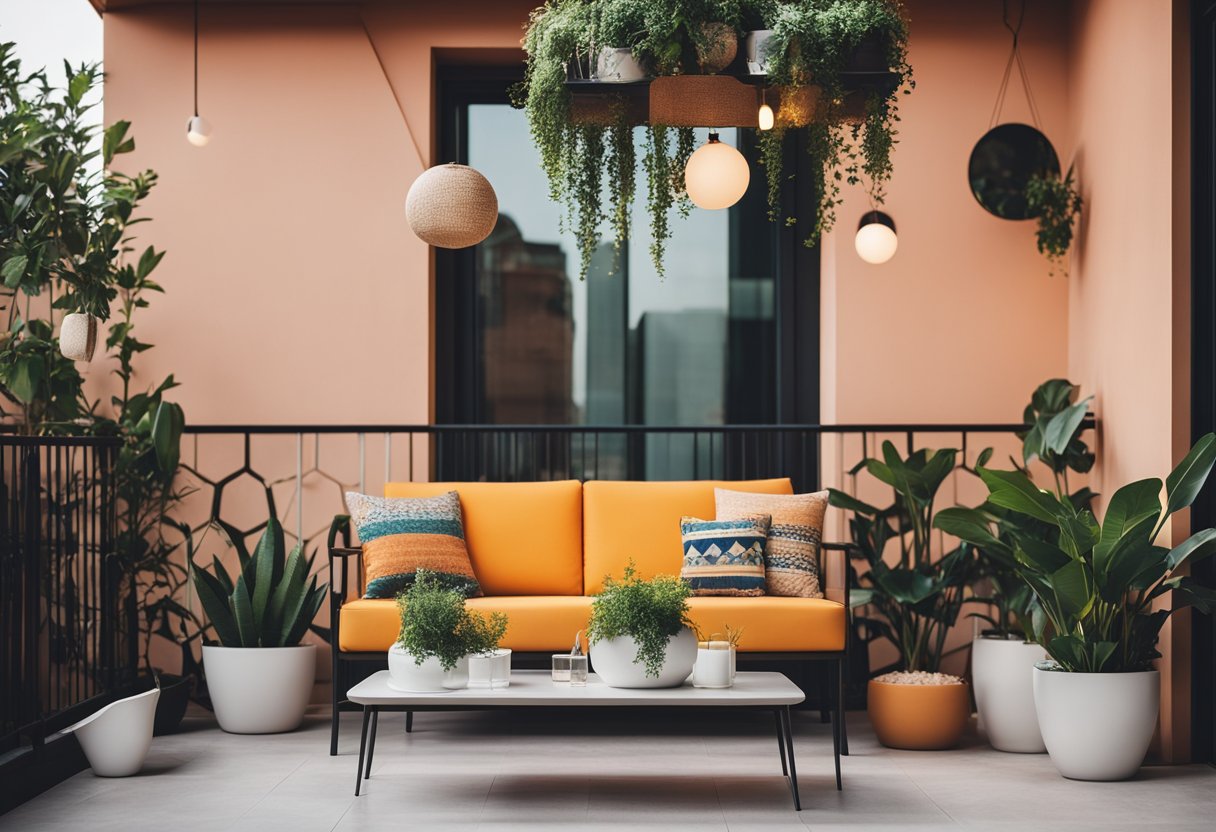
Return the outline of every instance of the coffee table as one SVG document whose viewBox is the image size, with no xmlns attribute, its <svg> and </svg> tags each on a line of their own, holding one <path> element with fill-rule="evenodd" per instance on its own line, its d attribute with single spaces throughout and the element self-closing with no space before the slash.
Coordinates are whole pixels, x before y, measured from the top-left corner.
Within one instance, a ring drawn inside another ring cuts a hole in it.
<svg viewBox="0 0 1216 832">
<path fill-rule="evenodd" d="M 790 707 L 804 701 L 804 693 L 784 675 L 774 672 L 738 672 L 733 687 L 725 689 L 696 688 L 687 683 L 682 687 L 663 689 L 625 689 L 608 687 L 595 673 L 590 674 L 586 688 L 553 683 L 548 670 L 512 670 L 509 687 L 498 689 L 464 689 L 443 693 L 411 693 L 394 690 L 388 686 L 389 672 L 385 670 L 370 676 L 349 691 L 347 699 L 364 707 L 355 795 L 360 795 L 361 780 L 369 779 L 380 711 L 473 711 L 507 709 L 632 709 L 656 711 L 666 710 L 733 709 L 772 712 L 774 716 L 783 776 L 787 778 L 795 809 L 801 810 L 795 763 Z M 836 761 L 837 788 L 841 787 L 839 757 Z"/>
</svg>

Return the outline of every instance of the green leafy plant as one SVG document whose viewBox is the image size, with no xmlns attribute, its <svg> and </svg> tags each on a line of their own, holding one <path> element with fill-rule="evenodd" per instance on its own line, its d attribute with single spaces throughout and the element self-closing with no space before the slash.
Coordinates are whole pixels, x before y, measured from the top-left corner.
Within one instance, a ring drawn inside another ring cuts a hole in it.
<svg viewBox="0 0 1216 832">
<path fill-rule="evenodd" d="M 916 87 L 907 57 L 908 25 L 899 0 L 805 0 L 777 4 L 771 15 L 769 83 L 775 86 L 795 89 L 813 85 L 819 89 L 818 107 L 813 122 L 801 127 L 816 179 L 810 185 L 818 199 L 813 231 L 804 243 L 811 246 L 834 225 L 842 185 L 866 182 L 872 202 L 882 204 L 892 171 L 891 154 L 897 135 L 899 97 Z M 868 90 L 850 89 L 845 75 L 859 50 L 868 46 L 877 48 L 895 79 L 890 86 Z M 780 194 L 784 179 L 782 146 L 787 129 L 769 131 L 761 136 L 761 147 L 768 183 L 770 214 L 774 219 L 781 213 Z"/>
<path fill-rule="evenodd" d="M 1064 178 L 1054 174 L 1038 175 L 1031 178 L 1026 187 L 1027 206 L 1031 214 L 1037 217 L 1036 239 L 1038 251 L 1047 257 L 1053 274 L 1058 272 L 1067 275 L 1067 255 L 1072 242 L 1075 222 L 1083 207 L 1083 200 L 1074 183 L 1074 168 L 1070 166 Z"/>
<path fill-rule="evenodd" d="M 239 565 L 234 580 L 217 557 L 213 558 L 212 571 L 200 568 L 190 556 L 190 571 L 196 593 L 221 645 L 227 647 L 287 647 L 297 645 L 306 633 L 322 603 L 329 586 L 317 583 L 317 577 L 312 574 L 314 556 L 305 557 L 301 543 L 286 553 L 283 527 L 272 514 L 253 552 L 248 551 L 240 534 L 229 529 L 229 538 L 238 555 Z"/>
<path fill-rule="evenodd" d="M 1011 542 L 997 538 L 985 514 L 953 509 L 944 530 L 982 546 L 1006 561 L 1034 591 L 1051 625 L 1040 641 L 1060 669 L 1073 672 L 1130 672 L 1147 670 L 1159 655 L 1156 645 L 1160 629 L 1172 611 L 1191 604 L 1206 612 L 1216 607 L 1216 592 L 1177 572 L 1187 562 L 1216 553 L 1216 529 L 1202 529 L 1171 549 L 1155 543 L 1171 515 L 1193 503 L 1216 462 L 1216 435 L 1202 437 L 1164 482 L 1165 506 L 1161 502 L 1162 480 L 1153 477 L 1125 485 L 1112 495 L 1101 523 L 1088 508 L 1077 508 L 1072 501 L 1037 488 L 1024 472 L 979 469 L 993 504 L 1056 529 L 1057 543 L 1014 529 Z M 1172 607 L 1153 610 L 1154 602 L 1171 592 Z"/>
<path fill-rule="evenodd" d="M 866 458 L 853 471 L 863 470 L 893 489 L 894 501 L 881 509 L 839 490 L 830 488 L 829 504 L 853 512 L 849 522 L 853 542 L 869 570 L 860 576 L 862 587 L 850 593 L 853 607 L 873 606 L 878 615 L 861 618 L 872 638 L 886 638 L 900 651 L 898 670 L 939 672 L 949 630 L 957 620 L 965 600 L 965 590 L 973 577 L 974 561 L 970 545 L 963 545 L 940 555 L 934 553 L 931 538 L 937 492 L 956 467 L 957 451 L 920 449 L 903 458 L 889 440 L 882 445 L 882 459 Z M 894 541 L 900 555 L 893 565 L 887 562 L 886 549 Z"/>
<path fill-rule="evenodd" d="M 427 570 L 419 570 L 414 583 L 396 598 L 402 627 L 396 643 L 409 652 L 419 666 L 428 658 L 437 658 L 444 669 L 449 671 L 455 668 L 458 661 L 466 656 L 490 652 L 497 648 L 506 631 L 508 620 L 505 614 L 496 611 L 487 617 L 467 609 L 465 594 L 457 589 L 445 588 L 436 574 Z"/>
<path fill-rule="evenodd" d="M 664 663 L 669 639 L 690 625 L 687 600 L 691 595 L 691 589 L 686 582 L 675 576 L 660 575 L 646 581 L 638 576 L 632 560 L 626 567 L 620 581 L 605 575 L 602 592 L 594 598 L 587 635 L 591 645 L 603 640 L 629 636 L 637 642 L 638 648 L 634 661 L 644 666 L 646 675 L 658 678 Z"/>
</svg>

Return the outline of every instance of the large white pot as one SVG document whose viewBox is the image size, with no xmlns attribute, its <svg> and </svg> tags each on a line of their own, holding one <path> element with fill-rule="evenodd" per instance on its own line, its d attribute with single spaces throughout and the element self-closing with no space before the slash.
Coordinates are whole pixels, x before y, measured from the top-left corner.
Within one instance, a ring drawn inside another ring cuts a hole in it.
<svg viewBox="0 0 1216 832">
<path fill-rule="evenodd" d="M 63 733 L 74 733 L 79 741 L 94 773 L 104 777 L 125 777 L 137 773 L 141 768 L 151 745 L 156 708 L 160 692 L 157 687 L 146 692 L 111 703 L 88 717 L 64 729 Z"/>
<path fill-rule="evenodd" d="M 1040 731 L 1035 707 L 1032 672 L 1036 664 L 1046 658 L 1045 650 L 1038 644 L 1000 638 L 977 638 L 972 645 L 973 688 L 978 712 L 991 746 L 1000 751 L 1023 753 L 1043 753 L 1046 749 Z"/>
<path fill-rule="evenodd" d="M 446 672 L 437 658 L 431 657 L 418 664 L 413 655 L 395 643 L 388 651 L 388 661 L 390 676 L 388 683 L 390 688 L 405 692 L 441 693 L 464 688 L 469 684 L 468 657 L 461 658 L 453 670 Z"/>
<path fill-rule="evenodd" d="M 631 637 L 627 636 L 597 641 L 590 649 L 590 660 L 592 668 L 607 685 L 618 688 L 664 688 L 681 686 L 691 674 L 697 655 L 697 640 L 692 630 L 686 627 L 668 641 L 665 660 L 658 677 L 648 676 L 643 665 L 635 662 L 639 644 Z"/>
<path fill-rule="evenodd" d="M 600 50 L 596 62 L 596 78 L 602 83 L 632 83 L 646 79 L 646 69 L 638 62 L 630 48 L 616 48 L 608 47 Z"/>
<path fill-rule="evenodd" d="M 309 701 L 315 676 L 315 645 L 273 648 L 241 647 L 203 646 L 203 660 L 209 693 L 217 720 L 225 732 L 247 734 L 279 733 L 293 730 L 300 725 Z"/>
<path fill-rule="evenodd" d="M 1051 759 L 1060 773 L 1070 779 L 1104 781 L 1127 779 L 1135 775 L 1142 763 L 1156 726 L 1159 704 L 1159 674 L 1156 670 L 1125 673 L 1076 673 L 1043 670 L 1036 667 L 1033 671 L 1034 698 L 1041 732 Z"/>
</svg>

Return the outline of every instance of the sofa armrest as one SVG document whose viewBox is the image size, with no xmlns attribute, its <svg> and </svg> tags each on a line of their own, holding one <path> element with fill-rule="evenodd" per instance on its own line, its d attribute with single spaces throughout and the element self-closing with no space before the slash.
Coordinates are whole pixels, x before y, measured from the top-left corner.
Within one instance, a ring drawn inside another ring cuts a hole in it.
<svg viewBox="0 0 1216 832">
<path fill-rule="evenodd" d="M 821 544 L 822 586 L 825 598 L 849 606 L 850 575 L 849 564 L 850 553 L 857 547 L 851 543 L 830 543 L 826 542 Z"/>
<path fill-rule="evenodd" d="M 352 560 L 358 565 L 362 555 L 362 547 L 351 546 L 350 516 L 346 515 L 336 515 L 331 523 L 327 543 L 331 605 L 339 608 L 346 598 L 350 587 L 349 576 L 349 566 Z M 342 546 L 336 545 L 340 537 Z M 356 591 L 360 589 L 356 580 Z"/>
</svg>

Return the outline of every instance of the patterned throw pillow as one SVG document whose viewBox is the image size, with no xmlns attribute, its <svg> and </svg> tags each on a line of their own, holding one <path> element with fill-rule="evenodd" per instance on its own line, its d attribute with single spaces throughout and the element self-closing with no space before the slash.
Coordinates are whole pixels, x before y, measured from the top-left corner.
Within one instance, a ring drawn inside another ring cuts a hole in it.
<svg viewBox="0 0 1216 832">
<path fill-rule="evenodd" d="M 741 492 L 715 488 L 716 518 L 724 520 L 763 513 L 772 517 L 765 548 L 767 595 L 818 598 L 822 598 L 819 574 L 820 548 L 828 499 L 828 491 L 790 495 L 775 495 Z"/>
<path fill-rule="evenodd" d="M 765 594 L 764 545 L 770 521 L 766 514 L 731 520 L 704 520 L 685 516 L 680 520 L 684 555 L 681 577 L 691 585 L 694 595 L 760 596 Z"/>
<path fill-rule="evenodd" d="M 466 546 L 458 492 L 452 491 L 439 496 L 420 498 L 383 498 L 347 491 L 346 501 L 363 550 L 362 558 L 365 580 L 365 598 L 393 598 L 413 583 L 417 570 L 424 569 L 438 573 L 443 584 L 464 591 L 468 596 L 481 595 Z"/>
</svg>

